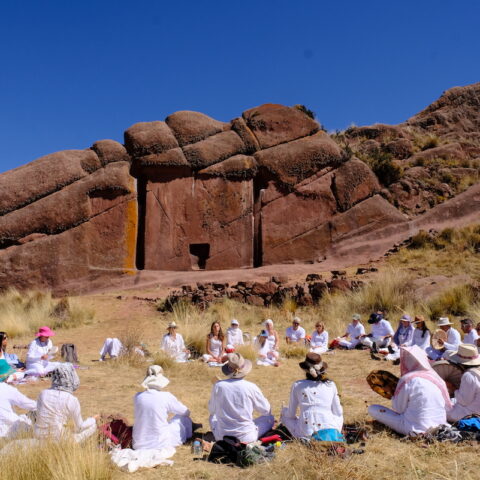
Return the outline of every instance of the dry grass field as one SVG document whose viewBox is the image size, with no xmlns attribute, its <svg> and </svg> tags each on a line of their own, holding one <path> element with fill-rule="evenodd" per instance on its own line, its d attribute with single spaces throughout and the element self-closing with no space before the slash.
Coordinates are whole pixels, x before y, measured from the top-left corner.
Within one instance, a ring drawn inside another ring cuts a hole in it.
<svg viewBox="0 0 480 480">
<path fill-rule="evenodd" d="M 173 467 L 163 467 L 126 474 L 109 465 L 104 453 L 90 444 L 83 447 L 72 445 L 48 445 L 38 452 L 27 454 L 17 452 L 3 457 L 0 479 L 113 479 L 133 478 L 148 479 L 164 476 L 170 479 L 257 479 L 274 478 L 297 479 L 368 479 L 405 478 L 474 480 L 478 478 L 478 445 L 457 446 L 440 444 L 427 446 L 404 441 L 390 432 L 370 422 L 366 410 L 368 403 L 387 403 L 370 389 L 364 379 L 371 370 L 381 367 L 398 374 L 398 367 L 372 361 L 366 351 L 337 352 L 324 356 L 329 365 L 329 374 L 339 388 L 346 422 L 366 424 L 371 431 L 364 453 L 344 459 L 329 456 L 294 443 L 278 451 L 276 459 L 270 464 L 257 466 L 244 470 L 194 461 L 188 446 L 178 447 Z M 169 321 L 174 320 L 180 325 L 179 331 L 191 342 L 201 344 L 212 320 L 219 320 L 225 330 L 233 316 L 240 320 L 242 330 L 256 335 L 264 318 L 272 318 L 281 335 L 290 322 L 295 305 L 288 301 L 281 309 L 262 309 L 226 301 L 201 313 L 183 304 L 171 314 L 159 314 L 153 304 L 135 299 L 127 292 L 120 301 L 115 293 L 76 298 L 76 308 L 96 314 L 78 327 L 60 328 L 54 341 L 58 346 L 65 342 L 74 342 L 78 347 L 82 369 L 78 371 L 82 384 L 76 394 L 81 402 L 84 417 L 100 413 L 124 415 L 133 422 L 133 395 L 139 391 L 147 363 L 126 360 L 98 363 L 98 352 L 105 337 L 135 338 L 143 340 L 152 352 L 156 351 Z M 308 333 L 312 332 L 315 319 L 324 320 L 332 338 L 342 333 L 352 313 L 358 309 L 365 315 L 380 302 L 391 306 L 391 317 L 395 325 L 403 309 L 426 308 L 424 304 L 411 304 L 407 278 L 400 272 L 385 271 L 374 285 L 355 294 L 344 294 L 326 298 L 320 307 L 297 310 Z M 220 369 L 208 367 L 198 361 L 185 364 L 165 364 L 166 373 L 171 382 L 168 389 L 190 408 L 194 421 L 203 423 L 208 430 L 207 403 L 212 385 L 221 374 Z M 299 358 L 288 358 L 278 368 L 255 366 L 248 379 L 258 384 L 271 403 L 273 412 L 278 418 L 282 403 L 287 403 L 292 382 L 304 376 L 298 366 Z M 33 398 L 50 385 L 48 381 L 41 381 L 36 384 L 19 387 L 21 391 Z M 10 340 L 10 345 L 27 343 L 32 336 L 22 335 Z"/>
</svg>

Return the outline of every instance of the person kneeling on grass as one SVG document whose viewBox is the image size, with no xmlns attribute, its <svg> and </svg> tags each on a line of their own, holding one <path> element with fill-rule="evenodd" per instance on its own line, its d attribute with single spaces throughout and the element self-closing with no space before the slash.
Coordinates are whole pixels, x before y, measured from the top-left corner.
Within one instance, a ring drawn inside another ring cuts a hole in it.
<svg viewBox="0 0 480 480">
<path fill-rule="evenodd" d="M 223 440 L 223 436 L 233 436 L 243 443 L 250 443 L 256 441 L 272 428 L 274 423 L 274 418 L 271 414 L 270 404 L 257 385 L 243 378 L 252 370 L 252 363 L 236 352 L 227 355 L 227 361 L 222 367 L 222 372 L 228 379 L 218 381 L 213 387 L 209 401 L 210 425 L 216 441 Z M 254 410 L 262 416 L 253 419 Z"/>
<path fill-rule="evenodd" d="M 193 428 L 200 426 L 191 422 L 189 409 L 172 394 L 162 390 L 169 384 L 169 380 L 164 376 L 162 367 L 153 365 L 148 368 L 146 377 L 141 385 L 146 391 L 136 394 L 134 400 L 135 420 L 133 428 L 133 446 L 134 450 L 145 449 L 160 449 L 170 447 L 176 447 L 186 442 L 192 435 Z M 169 421 L 169 415 L 174 415 Z"/>
<path fill-rule="evenodd" d="M 3 358 L 0 361 L 0 438 L 12 438 L 22 433 L 31 429 L 32 425 L 30 418 L 25 415 L 19 415 L 14 412 L 13 407 L 17 407 L 25 410 L 32 411 L 36 410 L 37 404 L 35 401 L 30 399 L 21 393 L 14 387 L 6 383 L 9 378 L 16 372 Z"/>
<path fill-rule="evenodd" d="M 81 409 L 79 400 L 73 394 L 80 385 L 80 380 L 72 364 L 68 363 L 61 363 L 52 373 L 52 381 L 51 388 L 41 392 L 37 400 L 37 416 L 34 431 L 35 437 L 42 439 L 47 438 L 58 440 L 69 433 L 65 426 L 69 421 L 73 421 L 75 428 L 75 432 L 72 438 L 77 442 L 81 442 L 92 435 L 96 432 L 96 420 L 99 415 L 82 420 Z"/>
<path fill-rule="evenodd" d="M 335 429 L 339 436 L 343 426 L 343 411 L 335 383 L 327 378 L 326 373 L 328 367 L 319 354 L 311 352 L 306 355 L 305 360 L 299 364 L 300 368 L 306 372 L 306 379 L 297 381 L 292 385 L 288 407 L 283 407 L 280 420 L 295 438 L 309 437 L 320 430 Z M 301 415 L 296 416 L 298 407 Z"/>
<path fill-rule="evenodd" d="M 368 412 L 373 418 L 389 427 L 398 433 L 405 435 L 423 433 L 432 428 L 447 424 L 446 411 L 451 409 L 452 405 L 445 382 L 432 368 L 425 352 L 417 346 L 400 348 L 400 366 L 401 376 L 392 399 L 392 410 L 381 405 L 372 405 L 368 408 Z"/>
</svg>

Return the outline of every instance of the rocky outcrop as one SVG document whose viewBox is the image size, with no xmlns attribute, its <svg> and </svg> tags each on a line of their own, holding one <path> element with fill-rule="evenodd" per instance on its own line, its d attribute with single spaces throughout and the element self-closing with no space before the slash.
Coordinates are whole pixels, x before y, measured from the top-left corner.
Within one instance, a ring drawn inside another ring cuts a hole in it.
<svg viewBox="0 0 480 480">
<path fill-rule="evenodd" d="M 332 256 L 357 251 L 387 251 L 390 236 L 401 236 L 413 228 L 407 216 L 421 213 L 450 198 L 475 181 L 478 170 L 476 166 L 478 120 L 477 85 L 446 93 L 438 102 L 400 126 L 379 125 L 351 128 L 332 137 L 323 131 L 306 108 L 269 104 L 250 109 L 230 122 L 221 122 L 197 112 L 183 111 L 172 114 L 162 121 L 136 123 L 125 131 L 125 144 L 102 139 L 86 150 L 71 150 L 47 155 L 27 165 L 0 175 L 0 287 L 47 287 L 64 291 L 72 285 L 95 280 L 97 286 L 105 279 L 142 270 L 207 270 L 244 268 L 285 263 L 315 263 Z M 272 282 L 245 290 L 245 300 L 267 304 L 278 292 Z M 299 302 L 312 302 L 327 288 L 346 288 L 346 283 L 341 279 L 325 287 L 321 283 L 296 292 Z M 448 210 L 460 213 L 462 202 Z"/>
</svg>

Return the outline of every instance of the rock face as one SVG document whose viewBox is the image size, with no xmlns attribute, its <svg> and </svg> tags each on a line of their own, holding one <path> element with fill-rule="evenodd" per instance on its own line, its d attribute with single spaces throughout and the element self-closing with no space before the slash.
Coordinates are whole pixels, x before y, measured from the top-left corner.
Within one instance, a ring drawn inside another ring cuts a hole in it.
<svg viewBox="0 0 480 480">
<path fill-rule="evenodd" d="M 0 175 L 0 288 L 15 286 L 22 288 L 47 287 L 60 291 L 74 290 L 77 283 L 134 273 L 139 270 L 206 270 L 245 268 L 282 263 L 314 263 L 345 249 L 359 237 L 368 238 L 378 232 L 407 231 L 409 219 L 403 214 L 428 210 L 431 206 L 459 192 L 445 180 L 452 177 L 458 183 L 479 173 L 474 165 L 451 166 L 454 161 L 468 162 L 480 155 L 477 141 L 479 128 L 479 85 L 454 89 L 406 123 L 398 126 L 378 125 L 350 129 L 343 133 L 331 136 L 322 131 L 305 109 L 268 104 L 248 110 L 230 122 L 220 122 L 198 112 L 179 111 L 160 121 L 137 123 L 126 130 L 124 146 L 111 140 L 96 141 L 90 149 L 57 152 Z M 245 302 L 276 295 L 278 289 L 271 283 L 253 286 L 245 295 Z M 326 287 L 322 282 L 297 293 L 306 303 L 315 301 Z M 434 172 L 446 181 L 435 186 L 437 194 L 425 187 Z M 449 165 L 435 165 L 439 156 Z M 342 281 L 328 288 L 344 288 Z M 402 172 L 399 179 L 395 168 Z"/>
</svg>

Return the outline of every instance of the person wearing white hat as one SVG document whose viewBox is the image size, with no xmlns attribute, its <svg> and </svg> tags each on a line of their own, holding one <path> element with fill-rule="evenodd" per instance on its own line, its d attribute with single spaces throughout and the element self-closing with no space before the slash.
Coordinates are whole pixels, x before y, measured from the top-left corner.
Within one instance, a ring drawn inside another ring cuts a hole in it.
<svg viewBox="0 0 480 480">
<path fill-rule="evenodd" d="M 341 347 L 348 349 L 354 349 L 360 342 L 363 335 L 365 335 L 365 329 L 361 321 L 361 316 L 356 313 L 352 315 L 352 321 L 347 327 L 347 331 L 343 336 L 339 338 L 337 344 Z"/>
<path fill-rule="evenodd" d="M 464 334 L 463 343 L 465 344 L 469 344 L 477 346 L 477 342 L 480 337 L 473 325 L 473 320 L 466 318 L 461 320 L 461 328 Z"/>
<path fill-rule="evenodd" d="M 466 371 L 462 375 L 460 386 L 454 393 L 453 408 L 447 412 L 447 417 L 448 421 L 453 422 L 457 421 L 468 415 L 480 415 L 480 355 L 476 346 L 468 344 L 460 344 L 457 351 L 447 351 L 445 358 L 448 361 L 459 366 Z"/>
<path fill-rule="evenodd" d="M 242 331 L 239 327 L 239 323 L 237 319 L 233 318 L 231 321 L 231 326 L 227 330 L 227 344 L 235 346 L 242 345 L 244 344 L 243 335 Z"/>
<path fill-rule="evenodd" d="M 292 325 L 286 329 L 286 344 L 304 344 L 305 342 L 306 333 L 303 327 L 300 326 L 301 320 L 298 316 L 293 318 Z"/>
<path fill-rule="evenodd" d="M 161 348 L 164 351 L 170 356 L 177 362 L 182 363 L 188 361 L 190 356 L 190 352 L 185 346 L 184 340 L 181 334 L 177 332 L 177 326 L 175 322 L 169 322 L 167 329 L 167 334 L 164 335 L 162 339 Z"/>
<path fill-rule="evenodd" d="M 213 387 L 208 405 L 210 416 L 210 425 L 216 441 L 222 440 L 224 436 L 233 436 L 243 443 L 250 443 L 255 441 L 273 428 L 274 418 L 271 414 L 271 408 L 270 404 L 263 394 L 258 386 L 244 378 L 252 370 L 252 362 L 237 353 L 227 354 L 227 361 L 222 367 L 222 372 L 228 378 L 218 381 Z M 254 411 L 258 412 L 261 416 L 253 418 Z"/>
<path fill-rule="evenodd" d="M 458 347 L 461 342 L 461 336 L 458 330 L 452 327 L 453 324 L 448 317 L 440 317 L 436 324 L 438 328 L 444 331 L 447 335 L 446 341 L 441 340 L 443 339 L 438 339 L 438 344 L 443 347 L 440 349 L 435 349 L 432 347 L 427 348 L 426 352 L 429 358 L 433 360 L 438 360 L 444 356 L 447 351 L 456 351 Z"/>
<path fill-rule="evenodd" d="M 162 367 L 153 365 L 148 368 L 146 376 L 141 386 L 146 390 L 135 395 L 134 400 L 135 421 L 133 428 L 133 446 L 134 450 L 145 449 L 158 449 L 170 447 L 176 447 L 186 442 L 192 435 L 192 423 L 189 409 L 172 394 L 162 390 L 169 384 L 169 380 L 164 376 Z M 174 415 L 170 420 L 168 415 Z"/>
</svg>

